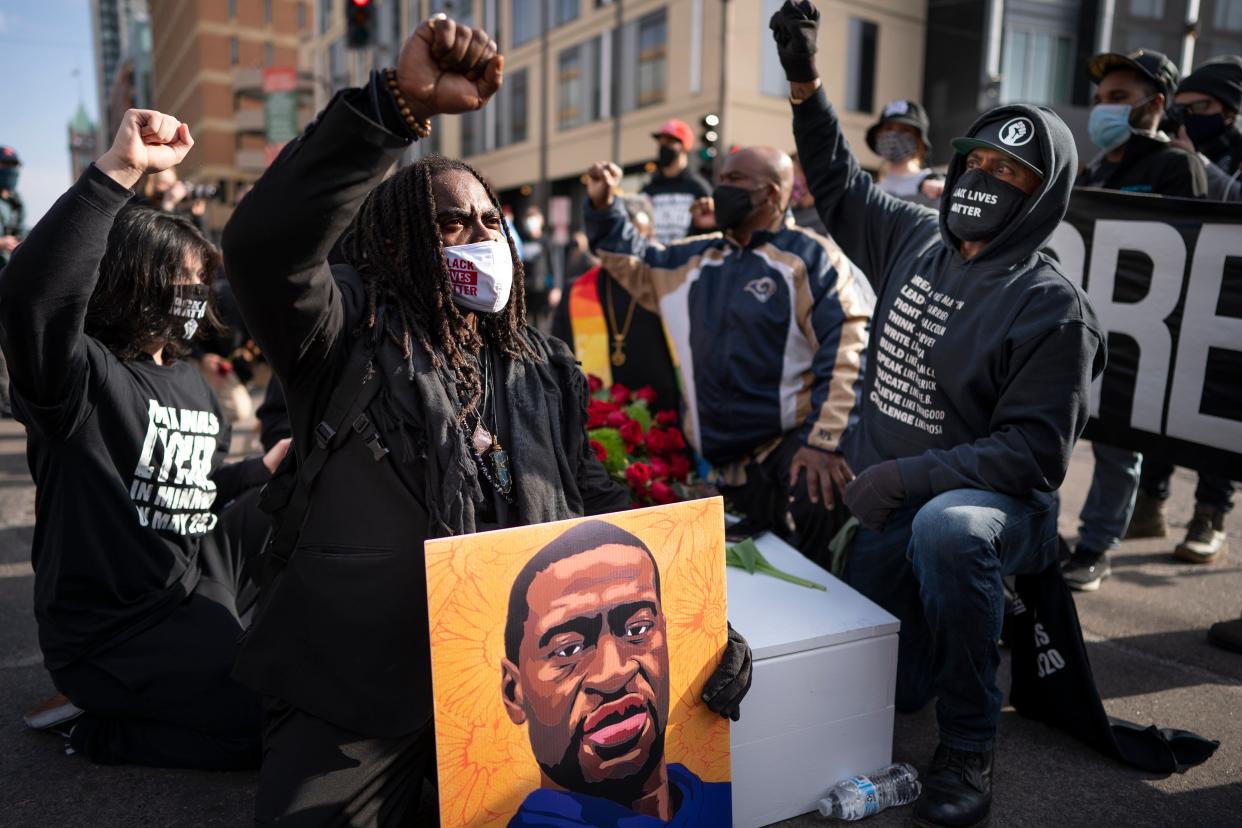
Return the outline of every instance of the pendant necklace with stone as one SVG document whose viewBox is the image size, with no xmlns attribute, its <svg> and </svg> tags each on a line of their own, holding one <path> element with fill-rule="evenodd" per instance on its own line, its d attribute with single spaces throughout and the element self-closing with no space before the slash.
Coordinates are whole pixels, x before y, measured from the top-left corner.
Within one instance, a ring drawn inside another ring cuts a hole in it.
<svg viewBox="0 0 1242 828">
<path fill-rule="evenodd" d="M 483 368 L 484 382 L 484 392 L 476 416 L 476 425 L 471 437 L 471 446 L 479 463 L 480 470 L 495 490 L 507 499 L 512 490 L 512 476 L 507 453 L 501 444 L 498 436 L 493 434 L 485 427 L 483 413 L 490 405 L 493 422 L 498 422 L 495 410 L 495 395 L 491 387 L 490 356 L 485 350 L 480 360 Z"/>
</svg>

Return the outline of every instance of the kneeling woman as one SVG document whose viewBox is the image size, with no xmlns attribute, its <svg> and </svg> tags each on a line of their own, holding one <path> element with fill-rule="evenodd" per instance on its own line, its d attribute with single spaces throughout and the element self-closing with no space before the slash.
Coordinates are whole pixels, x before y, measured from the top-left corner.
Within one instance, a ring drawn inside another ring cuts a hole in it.
<svg viewBox="0 0 1242 828">
<path fill-rule="evenodd" d="M 225 466 L 230 429 L 199 370 L 184 359 L 191 338 L 214 323 L 210 289 L 219 254 L 187 219 L 128 204 L 141 175 L 175 167 L 193 145 L 187 126 L 157 111 L 127 111 L 111 148 L 62 196 L 30 233 L 0 275 L 0 341 L 11 370 L 14 414 L 27 427 L 29 467 L 36 485 L 36 521 L 32 555 L 40 647 L 59 695 L 26 716 L 32 727 L 59 727 L 75 750 L 99 762 L 224 769 L 257 765 L 261 716 L 258 698 L 229 676 L 254 590 L 247 586 L 241 546 L 245 509 L 223 509 L 240 494 L 266 480 L 288 446 L 286 441 L 261 458 Z"/>
<path fill-rule="evenodd" d="M 434 752 L 426 586 L 422 551 L 424 539 L 625 509 L 628 494 L 608 478 L 585 437 L 587 384 L 566 346 L 526 324 L 522 271 L 496 197 L 475 170 L 462 163 L 432 156 L 383 177 L 416 137 L 430 131 L 429 116 L 477 110 L 499 89 L 503 62 L 487 35 L 440 16 L 420 27 L 404 46 L 397 69 L 375 74 L 367 86 L 340 93 L 303 135 L 288 146 L 238 207 L 225 231 L 224 248 L 231 284 L 250 330 L 267 355 L 287 398 L 301 480 L 280 509 L 274 558 L 287 560 L 263 595 L 261 609 L 239 657 L 238 676 L 269 698 L 257 812 L 259 824 L 412 824 Z M 718 712 L 735 713 L 749 675 L 745 644 L 735 640 L 707 695 Z M 329 268 L 327 255 L 341 234 L 345 264 Z"/>
</svg>

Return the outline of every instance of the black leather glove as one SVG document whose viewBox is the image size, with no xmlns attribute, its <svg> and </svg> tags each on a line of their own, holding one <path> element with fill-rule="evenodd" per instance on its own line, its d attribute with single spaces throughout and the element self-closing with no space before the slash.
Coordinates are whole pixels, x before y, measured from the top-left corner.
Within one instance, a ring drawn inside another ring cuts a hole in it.
<svg viewBox="0 0 1242 828">
<path fill-rule="evenodd" d="M 702 694 L 702 699 L 712 711 L 737 722 L 740 717 L 740 703 L 750 689 L 752 678 L 752 653 L 747 641 L 729 624 L 728 629 L 728 642 L 719 666 L 708 680 Z"/>
<path fill-rule="evenodd" d="M 817 46 L 817 33 L 820 17 L 820 13 L 810 0 L 787 0 L 772 16 L 769 24 L 774 36 L 780 61 L 790 82 L 812 82 L 819 76 L 814 62 Z"/>
<path fill-rule="evenodd" d="M 867 468 L 847 486 L 842 497 L 853 516 L 857 518 L 862 526 L 873 531 L 880 531 L 893 511 L 901 506 L 905 499 L 905 491 L 897 461 L 889 460 Z"/>
</svg>

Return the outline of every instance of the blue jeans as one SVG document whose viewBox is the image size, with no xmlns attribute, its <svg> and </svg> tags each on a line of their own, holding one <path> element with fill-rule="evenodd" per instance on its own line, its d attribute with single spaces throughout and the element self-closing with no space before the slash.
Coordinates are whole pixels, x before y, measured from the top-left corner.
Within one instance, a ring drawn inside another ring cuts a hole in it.
<svg viewBox="0 0 1242 828">
<path fill-rule="evenodd" d="M 1079 544 L 1086 549 L 1101 552 L 1117 548 L 1132 516 L 1142 468 L 1142 455 L 1137 452 L 1093 442 L 1094 466 L 1092 482 L 1085 502 L 1080 513 Z"/>
<path fill-rule="evenodd" d="M 896 704 L 899 710 L 918 710 L 935 694 L 941 743 L 960 750 L 983 751 L 992 749 L 1003 696 L 996 682 L 1004 607 L 1003 576 L 1041 571 L 1055 562 L 1057 545 L 1055 497 L 1034 497 L 1019 499 L 988 491 L 964 489 L 943 493 L 920 507 L 895 512 L 881 532 L 860 529 L 849 552 L 845 581 L 900 619 Z"/>
</svg>

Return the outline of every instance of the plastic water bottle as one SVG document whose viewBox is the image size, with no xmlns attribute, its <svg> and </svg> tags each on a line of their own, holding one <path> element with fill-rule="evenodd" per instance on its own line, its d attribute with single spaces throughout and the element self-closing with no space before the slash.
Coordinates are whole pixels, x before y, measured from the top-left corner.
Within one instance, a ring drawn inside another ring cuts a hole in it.
<svg viewBox="0 0 1242 828">
<path fill-rule="evenodd" d="M 921 787 L 916 769 L 908 763 L 897 763 L 869 775 L 854 776 L 841 781 L 830 790 L 826 798 L 819 800 L 819 811 L 823 816 L 848 821 L 856 821 L 873 815 L 890 807 L 905 805 L 914 801 L 920 795 Z"/>
</svg>

